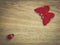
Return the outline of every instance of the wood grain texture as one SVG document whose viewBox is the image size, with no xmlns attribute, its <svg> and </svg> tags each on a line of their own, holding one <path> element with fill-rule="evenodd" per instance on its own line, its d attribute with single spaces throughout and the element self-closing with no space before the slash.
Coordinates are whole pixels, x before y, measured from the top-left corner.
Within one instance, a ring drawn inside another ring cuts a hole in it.
<svg viewBox="0 0 60 45">
<path fill-rule="evenodd" d="M 60 45 L 60 9 L 59 11 L 60 7 L 60 0 L 48 0 L 50 1 L 46 0 L 47 1 L 41 0 L 0 0 L 0 45 Z M 34 12 L 34 9 L 40 6 L 44 6 L 45 5 L 50 5 L 51 9 L 51 11 L 55 13 L 55 17 L 47 26 L 43 26 L 42 21 L 40 16 L 39 18 L 39 15 Z M 9 34 L 11 34 L 11 33 L 15 34 L 15 35 L 14 39 L 10 40 L 9 40 L 5 37 Z"/>
</svg>

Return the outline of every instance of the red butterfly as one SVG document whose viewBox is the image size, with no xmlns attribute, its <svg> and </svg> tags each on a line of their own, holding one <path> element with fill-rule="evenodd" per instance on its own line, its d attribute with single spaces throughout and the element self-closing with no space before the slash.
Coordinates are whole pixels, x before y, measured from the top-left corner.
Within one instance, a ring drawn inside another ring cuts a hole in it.
<svg viewBox="0 0 60 45">
<path fill-rule="evenodd" d="M 36 11 L 42 18 L 44 26 L 45 24 L 46 26 L 55 15 L 54 13 L 50 12 L 49 13 L 50 7 L 48 6 L 43 6 L 45 7 L 40 7 L 35 9 L 35 13 Z"/>
</svg>

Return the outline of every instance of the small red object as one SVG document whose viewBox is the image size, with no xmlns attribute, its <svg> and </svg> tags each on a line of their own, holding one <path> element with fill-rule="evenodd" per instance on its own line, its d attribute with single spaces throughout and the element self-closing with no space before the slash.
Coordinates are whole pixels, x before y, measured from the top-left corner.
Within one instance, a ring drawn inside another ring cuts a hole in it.
<svg viewBox="0 0 60 45">
<path fill-rule="evenodd" d="M 35 12 L 37 12 L 42 18 L 44 26 L 45 25 L 46 25 L 50 22 L 53 17 L 54 19 L 55 14 L 51 12 L 49 12 L 50 8 L 50 6 L 45 6 L 37 8 L 36 7 Z"/>
<path fill-rule="evenodd" d="M 14 35 L 15 34 L 10 34 L 6 37 L 10 40 L 11 39 L 13 39 Z"/>
</svg>

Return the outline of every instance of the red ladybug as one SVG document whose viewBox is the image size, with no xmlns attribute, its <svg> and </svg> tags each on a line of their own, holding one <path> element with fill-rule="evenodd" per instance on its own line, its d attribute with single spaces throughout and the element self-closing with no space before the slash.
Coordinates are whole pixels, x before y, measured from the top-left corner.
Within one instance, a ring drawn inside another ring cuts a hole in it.
<svg viewBox="0 0 60 45">
<path fill-rule="evenodd" d="M 6 37 L 10 40 L 14 38 L 14 34 L 10 34 Z"/>
</svg>

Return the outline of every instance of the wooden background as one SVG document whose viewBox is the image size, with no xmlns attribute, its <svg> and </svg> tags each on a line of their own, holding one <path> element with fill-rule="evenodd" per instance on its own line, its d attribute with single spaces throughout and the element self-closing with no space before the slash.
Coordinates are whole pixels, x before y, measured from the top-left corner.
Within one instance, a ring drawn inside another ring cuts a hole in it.
<svg viewBox="0 0 60 45">
<path fill-rule="evenodd" d="M 0 45 L 60 45 L 60 0 L 0 0 Z M 55 16 L 47 26 L 44 26 L 42 23 L 41 17 L 39 17 L 39 15 L 34 12 L 34 9 L 40 6 L 44 6 L 45 5 L 50 5 L 51 9 L 49 10 L 55 13 Z M 12 32 L 15 36 L 14 39 L 10 40 L 9 40 L 5 37 L 9 34 L 12 34 Z"/>
</svg>

